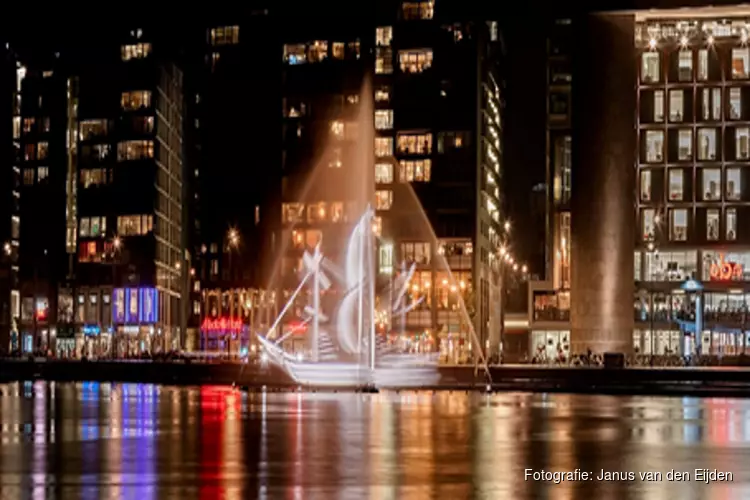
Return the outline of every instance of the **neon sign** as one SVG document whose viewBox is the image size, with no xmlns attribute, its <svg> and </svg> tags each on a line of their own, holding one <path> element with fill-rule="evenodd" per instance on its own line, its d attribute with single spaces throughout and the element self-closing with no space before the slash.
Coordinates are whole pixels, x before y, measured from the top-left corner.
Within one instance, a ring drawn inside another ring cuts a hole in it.
<svg viewBox="0 0 750 500">
<path fill-rule="evenodd" d="M 742 280 L 744 275 L 744 267 L 739 263 L 726 261 L 723 254 L 720 254 L 718 262 L 713 262 L 710 267 L 710 278 L 714 281 L 719 281 Z"/>
<path fill-rule="evenodd" d="M 242 330 L 244 326 L 242 319 L 222 318 L 212 319 L 206 318 L 201 325 L 201 330 L 209 332 L 215 332 L 238 331 Z"/>
</svg>

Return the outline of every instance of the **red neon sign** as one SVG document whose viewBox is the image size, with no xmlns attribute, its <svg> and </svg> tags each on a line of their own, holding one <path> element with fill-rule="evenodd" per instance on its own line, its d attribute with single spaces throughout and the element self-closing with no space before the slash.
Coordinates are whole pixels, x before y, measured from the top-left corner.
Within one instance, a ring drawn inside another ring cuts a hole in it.
<svg viewBox="0 0 750 500">
<path fill-rule="evenodd" d="M 224 318 L 210 319 L 206 318 L 201 325 L 201 329 L 205 331 L 213 332 L 236 331 L 241 331 L 244 325 L 241 319 Z"/>
<path fill-rule="evenodd" d="M 710 269 L 710 279 L 716 281 L 743 280 L 744 270 L 742 264 L 726 261 L 723 254 L 720 254 L 719 261 L 711 264 Z"/>
</svg>

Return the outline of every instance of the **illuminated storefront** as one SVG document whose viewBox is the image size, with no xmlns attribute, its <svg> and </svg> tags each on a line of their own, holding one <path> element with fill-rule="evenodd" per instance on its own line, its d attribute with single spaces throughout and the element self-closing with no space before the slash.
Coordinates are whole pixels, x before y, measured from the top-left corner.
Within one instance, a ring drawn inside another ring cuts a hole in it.
<svg viewBox="0 0 750 500">
<path fill-rule="evenodd" d="M 156 352 L 162 349 L 163 342 L 159 342 L 163 333 L 159 323 L 160 295 L 157 289 L 149 287 L 142 287 L 138 288 L 115 288 L 112 299 L 112 321 L 115 334 L 115 353 L 119 356 L 130 356 L 148 352 Z"/>
</svg>

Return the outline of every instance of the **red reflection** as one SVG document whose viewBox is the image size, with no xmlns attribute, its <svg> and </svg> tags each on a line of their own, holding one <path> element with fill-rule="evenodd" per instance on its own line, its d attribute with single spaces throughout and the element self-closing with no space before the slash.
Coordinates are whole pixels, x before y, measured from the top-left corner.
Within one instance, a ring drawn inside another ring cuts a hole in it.
<svg viewBox="0 0 750 500">
<path fill-rule="evenodd" d="M 199 498 L 207 500 L 223 497 L 223 491 L 221 483 L 222 472 L 225 466 L 223 462 L 225 425 L 227 412 L 239 412 L 241 408 L 241 401 L 239 391 L 228 387 L 214 386 L 205 386 L 200 388 L 201 438 L 200 487 Z"/>
</svg>

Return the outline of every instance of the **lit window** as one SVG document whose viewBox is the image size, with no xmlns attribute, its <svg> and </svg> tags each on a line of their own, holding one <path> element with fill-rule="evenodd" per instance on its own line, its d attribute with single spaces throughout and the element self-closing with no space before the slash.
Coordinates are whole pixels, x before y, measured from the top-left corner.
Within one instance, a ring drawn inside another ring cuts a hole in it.
<svg viewBox="0 0 750 500">
<path fill-rule="evenodd" d="M 80 140 L 90 140 L 107 134 L 107 120 L 101 120 L 82 120 L 79 124 Z"/>
<path fill-rule="evenodd" d="M 433 60 L 433 52 L 429 49 L 424 49 L 420 50 L 415 50 L 399 51 L 399 62 L 401 71 L 407 73 L 420 73 L 430 68 Z"/>
<path fill-rule="evenodd" d="M 706 237 L 707 241 L 717 241 L 719 238 L 720 228 L 720 224 L 719 209 L 708 209 L 706 213 Z"/>
<path fill-rule="evenodd" d="M 375 74 L 389 74 L 393 73 L 393 56 L 392 51 L 390 47 L 376 47 L 375 64 Z"/>
<path fill-rule="evenodd" d="M 151 91 L 132 91 L 130 92 L 123 92 L 121 98 L 121 103 L 122 109 L 127 111 L 132 110 L 136 110 L 151 107 Z"/>
<path fill-rule="evenodd" d="M 49 143 L 45 141 L 37 143 L 37 159 L 41 160 L 47 158 L 49 153 Z"/>
<path fill-rule="evenodd" d="M 663 161 L 664 137 L 664 131 L 658 131 L 650 130 L 645 133 L 646 143 L 646 161 L 650 163 L 657 163 Z"/>
<path fill-rule="evenodd" d="M 433 1 L 427 1 L 423 2 L 405 2 L 402 7 L 403 19 L 406 20 L 432 19 L 434 14 L 434 8 Z"/>
<path fill-rule="evenodd" d="M 92 237 L 104 237 L 106 234 L 106 217 L 102 216 L 100 217 L 82 217 L 79 221 L 79 236 L 83 238 Z"/>
<path fill-rule="evenodd" d="M 382 157 L 393 156 L 393 138 L 389 137 L 375 137 L 375 157 Z"/>
<path fill-rule="evenodd" d="M 332 45 L 332 54 L 333 58 L 341 60 L 345 59 L 345 44 L 342 42 L 334 42 Z"/>
<path fill-rule="evenodd" d="M 748 78 L 748 72 L 750 69 L 750 48 L 746 47 L 740 48 L 732 48 L 732 79 L 744 79 Z"/>
<path fill-rule="evenodd" d="M 462 132 L 441 132 L 438 134 L 437 149 L 438 153 L 446 153 L 456 149 L 460 149 L 469 145 L 469 132 Z"/>
<path fill-rule="evenodd" d="M 672 209 L 670 212 L 670 241 L 687 241 L 688 219 L 687 209 Z"/>
<path fill-rule="evenodd" d="M 672 122 L 682 122 L 684 116 L 683 112 L 684 108 L 684 94 L 683 90 L 669 90 L 669 120 Z"/>
<path fill-rule="evenodd" d="M 382 184 L 389 184 L 393 182 L 393 164 L 389 163 L 376 163 L 375 166 L 375 183 Z"/>
<path fill-rule="evenodd" d="M 740 200 L 741 196 L 741 170 L 738 168 L 726 168 L 726 196 L 727 200 L 734 200 L 732 201 Z"/>
<path fill-rule="evenodd" d="M 391 274 L 393 271 L 393 243 L 385 243 L 379 246 L 379 272 L 383 274 Z"/>
<path fill-rule="evenodd" d="M 13 139 L 19 139 L 21 135 L 21 129 L 22 131 L 21 122 L 21 117 L 19 116 L 14 116 L 13 119 Z"/>
<path fill-rule="evenodd" d="M 730 88 L 729 93 L 729 119 L 733 120 L 737 120 L 741 119 L 742 114 L 741 95 L 741 89 L 736 87 L 734 88 Z"/>
<path fill-rule="evenodd" d="M 34 183 L 34 177 L 35 173 L 33 168 L 28 168 L 30 169 L 24 169 L 23 172 L 23 184 L 26 185 L 33 185 Z"/>
<path fill-rule="evenodd" d="M 717 168 L 704 168 L 702 171 L 701 182 L 702 180 L 702 201 L 710 201 L 719 200 L 721 196 L 721 192 L 720 188 L 721 184 L 721 171 Z"/>
<path fill-rule="evenodd" d="M 347 43 L 347 58 L 349 59 L 360 60 L 360 42 L 358 38 L 355 41 Z"/>
<path fill-rule="evenodd" d="M 655 213 L 654 209 L 649 209 L 642 210 L 641 215 L 641 220 L 642 236 L 644 241 L 653 240 L 655 233 Z"/>
<path fill-rule="evenodd" d="M 390 86 L 379 86 L 375 91 L 375 102 L 389 102 L 390 98 Z"/>
<path fill-rule="evenodd" d="M 154 158 L 154 142 L 145 140 L 136 140 L 134 141 L 130 141 L 120 142 L 118 145 L 118 161 L 136 160 Z"/>
<path fill-rule="evenodd" d="M 127 61 L 133 59 L 142 59 L 147 57 L 151 52 L 152 47 L 150 43 L 139 43 L 137 44 L 133 44 L 123 45 L 121 48 L 121 56 L 123 61 Z"/>
<path fill-rule="evenodd" d="M 35 122 L 35 118 L 31 117 L 29 118 L 24 118 L 23 121 L 23 132 L 26 133 L 30 133 L 32 130 L 33 126 Z"/>
<path fill-rule="evenodd" d="M 691 160 L 693 155 L 692 154 L 692 131 L 689 129 L 680 129 L 678 132 L 678 160 L 682 161 Z"/>
<path fill-rule="evenodd" d="M 220 45 L 235 45 L 239 43 L 239 26 L 227 26 L 225 27 L 218 27 L 210 30 L 210 43 L 215 46 Z"/>
<path fill-rule="evenodd" d="M 389 130 L 393 128 L 393 110 L 375 110 L 375 130 Z"/>
<path fill-rule="evenodd" d="M 376 237 L 380 237 L 382 233 L 382 217 L 378 216 L 376 216 L 372 218 L 372 225 L 373 233 Z"/>
<path fill-rule="evenodd" d="M 678 80 L 682 82 L 692 81 L 693 60 L 693 56 L 692 51 L 687 50 L 679 51 L 678 64 Z"/>
<path fill-rule="evenodd" d="M 750 159 L 750 128 L 746 127 L 736 128 L 735 133 L 736 159 L 741 160 L 746 160 Z"/>
<path fill-rule="evenodd" d="M 424 160 L 418 160 L 414 161 L 402 160 L 399 163 L 399 182 L 429 182 L 431 175 L 431 160 L 426 159 Z"/>
<path fill-rule="evenodd" d="M 376 28 L 376 46 L 383 47 L 387 47 L 391 45 L 392 39 L 392 27 L 388 26 L 386 27 L 380 27 Z"/>
<path fill-rule="evenodd" d="M 733 208 L 727 208 L 725 213 L 726 219 L 725 223 L 726 229 L 726 241 L 735 241 L 737 238 L 737 209 Z"/>
<path fill-rule="evenodd" d="M 153 229 L 153 215 L 128 215 L 126 216 L 118 216 L 117 221 L 117 233 L 121 236 L 135 236 L 149 234 Z"/>
<path fill-rule="evenodd" d="M 393 192 L 390 190 L 377 190 L 375 193 L 375 210 L 389 210 L 393 203 Z"/>
<path fill-rule="evenodd" d="M 698 72 L 697 77 L 699 81 L 704 81 L 708 80 L 708 74 L 709 70 L 708 66 L 708 53 L 707 49 L 702 49 L 698 51 Z"/>
<path fill-rule="evenodd" d="M 294 223 L 301 222 L 303 217 L 304 211 L 304 204 L 298 203 L 282 203 L 282 223 Z"/>
<path fill-rule="evenodd" d="M 429 134 L 399 134 L 397 146 L 399 153 L 408 155 L 410 154 L 419 155 L 432 154 L 432 135 L 428 133 Z"/>
<path fill-rule="evenodd" d="M 307 62 L 306 48 L 305 44 L 286 44 L 283 48 L 283 61 L 291 65 L 303 64 Z"/>
<path fill-rule="evenodd" d="M 722 115 L 722 93 L 720 88 L 712 88 L 712 119 L 716 120 L 720 120 Z"/>
<path fill-rule="evenodd" d="M 342 151 L 340 147 L 336 147 L 331 149 L 330 158 L 328 164 L 329 168 L 341 168 L 343 163 L 342 162 Z"/>
<path fill-rule="evenodd" d="M 38 167 L 37 170 L 37 178 L 39 182 L 41 182 L 47 179 L 49 175 L 49 168 L 45 166 L 43 167 Z"/>
<path fill-rule="evenodd" d="M 428 265 L 431 261 L 431 245 L 427 242 L 404 242 L 400 244 L 400 258 L 409 263 L 415 263 L 421 265 Z"/>
<path fill-rule="evenodd" d="M 340 120 L 335 120 L 331 122 L 330 127 L 331 132 L 335 137 L 339 138 L 343 138 L 344 134 L 344 123 Z"/>
<path fill-rule="evenodd" d="M 662 122 L 664 119 L 664 90 L 658 90 L 654 92 L 654 122 Z"/>
<path fill-rule="evenodd" d="M 698 160 L 705 161 L 712 161 L 716 160 L 717 146 L 717 133 L 716 129 L 710 128 L 699 128 L 698 131 L 697 143 L 698 151 Z"/>
<path fill-rule="evenodd" d="M 359 95 L 357 94 L 350 94 L 346 96 L 346 100 L 347 104 L 357 104 L 359 101 Z"/>
<path fill-rule="evenodd" d="M 656 83 L 660 81 L 660 56 L 658 52 L 652 51 L 642 53 L 641 76 L 641 81 L 645 83 Z"/>
<path fill-rule="evenodd" d="M 684 181 L 684 177 L 682 169 L 669 169 L 669 197 L 670 201 L 678 201 L 683 199 Z"/>
<path fill-rule="evenodd" d="M 103 185 L 108 183 L 108 176 L 107 169 L 103 168 L 96 168 L 92 169 L 84 169 L 80 170 L 80 182 L 83 189 L 98 185 Z"/>
<path fill-rule="evenodd" d="M 651 192 L 652 174 L 650 170 L 642 170 L 640 173 L 640 197 L 641 201 L 647 202 L 651 200 Z"/>
<path fill-rule="evenodd" d="M 312 63 L 317 62 L 321 62 L 327 58 L 328 54 L 328 41 L 312 41 L 308 46 L 308 60 Z"/>
<path fill-rule="evenodd" d="M 336 223 L 340 222 L 345 221 L 344 204 L 343 202 L 330 202 L 330 221 Z"/>
<path fill-rule="evenodd" d="M 27 161 L 35 160 L 36 158 L 36 145 L 34 144 L 26 144 L 24 148 L 24 159 Z"/>
</svg>

